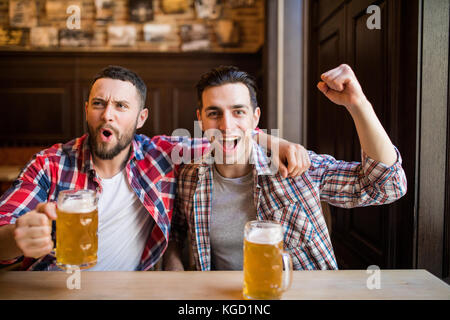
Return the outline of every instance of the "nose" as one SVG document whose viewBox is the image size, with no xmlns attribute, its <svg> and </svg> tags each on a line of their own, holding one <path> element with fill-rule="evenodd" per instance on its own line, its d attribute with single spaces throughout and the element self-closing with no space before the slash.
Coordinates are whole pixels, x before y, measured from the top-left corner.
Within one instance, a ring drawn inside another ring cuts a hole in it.
<svg viewBox="0 0 450 320">
<path fill-rule="evenodd" d="M 114 110 L 112 102 L 108 101 L 108 102 L 103 111 L 102 116 L 102 120 L 104 120 L 106 122 L 112 121 L 113 119 L 113 112 Z"/>
<path fill-rule="evenodd" d="M 234 119 L 231 113 L 227 110 L 228 111 L 224 112 L 220 120 L 219 126 L 219 130 L 224 131 L 233 129 L 235 124 L 234 123 Z"/>
</svg>

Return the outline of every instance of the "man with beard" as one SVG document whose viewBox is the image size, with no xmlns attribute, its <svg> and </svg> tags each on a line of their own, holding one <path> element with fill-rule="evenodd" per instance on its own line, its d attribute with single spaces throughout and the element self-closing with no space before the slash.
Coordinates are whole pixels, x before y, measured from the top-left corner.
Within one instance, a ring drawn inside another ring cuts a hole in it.
<svg viewBox="0 0 450 320">
<path fill-rule="evenodd" d="M 189 140 L 178 137 L 157 136 L 152 139 L 135 133 L 137 129 L 142 127 L 148 116 L 148 111 L 145 107 L 146 87 L 141 78 L 131 71 L 117 66 L 109 66 L 100 72 L 94 79 L 85 107 L 88 133 L 65 144 L 57 144 L 36 154 L 23 170 L 13 185 L 0 199 L 0 264 L 11 264 L 22 261 L 21 270 L 58 270 L 53 249 L 56 213 L 54 204 L 60 191 L 70 189 L 94 189 L 99 193 L 98 262 L 91 270 L 149 270 L 155 265 L 166 249 L 172 213 L 177 168 L 169 157 L 173 148 L 181 144 L 193 151 L 209 148 L 208 140 L 198 139 Z M 303 150 L 298 146 L 284 142 L 283 148 L 290 158 L 297 158 L 289 163 L 290 173 L 294 175 L 301 173 L 304 163 L 299 156 Z"/>
</svg>

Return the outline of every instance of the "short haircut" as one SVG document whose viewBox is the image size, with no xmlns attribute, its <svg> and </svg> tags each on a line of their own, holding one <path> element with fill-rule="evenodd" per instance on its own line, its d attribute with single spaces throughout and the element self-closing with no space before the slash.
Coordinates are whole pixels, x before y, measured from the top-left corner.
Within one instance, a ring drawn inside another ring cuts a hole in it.
<svg viewBox="0 0 450 320">
<path fill-rule="evenodd" d="M 93 78 L 91 85 L 91 91 L 93 85 L 98 79 L 107 78 L 116 80 L 127 81 L 134 85 L 138 93 L 141 102 L 140 106 L 141 110 L 145 107 L 146 96 L 147 92 L 147 88 L 145 84 L 141 78 L 134 72 L 121 66 L 110 65 L 102 70 Z"/>
<path fill-rule="evenodd" d="M 220 66 L 202 75 L 200 79 L 196 85 L 198 102 L 199 108 L 201 110 L 203 106 L 202 99 L 202 95 L 203 91 L 210 87 L 220 86 L 231 83 L 243 83 L 248 88 L 251 102 L 253 109 L 256 109 L 258 106 L 256 94 L 257 88 L 254 78 L 247 73 L 238 69 L 237 67 L 233 66 Z"/>
</svg>

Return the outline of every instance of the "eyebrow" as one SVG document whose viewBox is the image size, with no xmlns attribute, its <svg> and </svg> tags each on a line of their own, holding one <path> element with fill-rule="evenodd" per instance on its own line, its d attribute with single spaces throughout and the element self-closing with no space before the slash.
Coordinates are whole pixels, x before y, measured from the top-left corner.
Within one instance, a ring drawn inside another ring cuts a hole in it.
<svg viewBox="0 0 450 320">
<path fill-rule="evenodd" d="M 113 100 L 114 103 L 120 103 L 128 105 L 130 105 L 130 103 L 126 100 Z M 94 100 L 98 100 L 103 102 L 107 101 L 103 99 L 98 97 L 94 97 L 94 98 L 91 99 Z"/>
<path fill-rule="evenodd" d="M 251 109 L 248 106 L 240 104 L 235 105 L 231 106 L 231 109 L 241 109 L 246 108 Z M 218 110 L 223 109 L 216 106 L 209 106 L 205 108 L 205 111 Z"/>
</svg>

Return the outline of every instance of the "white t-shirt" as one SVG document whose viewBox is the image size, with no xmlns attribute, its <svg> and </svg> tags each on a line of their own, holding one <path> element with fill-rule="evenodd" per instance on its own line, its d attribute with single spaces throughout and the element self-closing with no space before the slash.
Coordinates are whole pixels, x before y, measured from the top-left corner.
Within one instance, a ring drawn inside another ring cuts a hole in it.
<svg viewBox="0 0 450 320">
<path fill-rule="evenodd" d="M 138 198 L 130 186 L 126 178 L 126 173 L 123 169 L 120 173 L 109 179 L 102 179 L 101 181 L 103 192 L 99 195 L 98 210 L 99 217 L 98 224 L 98 247 L 97 264 L 87 271 L 135 271 L 139 263 L 148 238 L 152 220 L 150 215 Z"/>
</svg>

